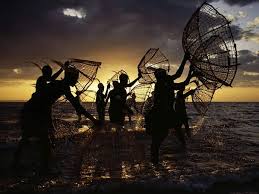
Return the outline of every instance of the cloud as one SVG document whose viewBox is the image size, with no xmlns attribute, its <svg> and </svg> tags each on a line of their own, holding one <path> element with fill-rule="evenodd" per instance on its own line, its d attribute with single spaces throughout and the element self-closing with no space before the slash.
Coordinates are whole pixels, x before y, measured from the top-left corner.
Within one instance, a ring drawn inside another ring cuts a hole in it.
<svg viewBox="0 0 259 194">
<path fill-rule="evenodd" d="M 83 9 L 82 8 L 78 9 L 68 8 L 64 8 L 63 10 L 63 14 L 66 16 L 75 17 L 80 19 L 84 19 L 86 16 L 86 11 Z"/>
<path fill-rule="evenodd" d="M 33 87 L 35 86 L 35 81 L 33 80 L 26 80 L 10 79 L 6 79 L 4 80 L 0 79 L 0 87 L 13 87 L 18 86 L 25 85 Z"/>
<path fill-rule="evenodd" d="M 231 14 L 224 14 L 227 19 L 232 22 L 237 20 L 237 17 L 235 15 Z"/>
<path fill-rule="evenodd" d="M 239 18 L 243 18 L 247 17 L 247 13 L 246 13 L 242 11 L 238 11 L 237 17 Z"/>
<path fill-rule="evenodd" d="M 0 80 L 7 79 L 22 79 L 26 80 L 37 79 L 37 77 L 41 75 L 41 71 L 38 68 L 31 64 L 21 64 L 20 67 L 17 67 L 17 64 L 8 66 L 0 63 L 1 68 L 0 75 Z M 56 71 L 58 67 L 51 65 L 51 66 L 55 68 L 52 70 Z"/>
<path fill-rule="evenodd" d="M 29 0 L 27 2 L 19 1 L 15 4 L 5 1 L 4 5 L 5 9 L 0 14 L 0 22 L 2 26 L 0 30 L 0 52 L 1 63 L 10 66 L 13 64 L 25 61 L 28 57 L 33 58 L 45 58 L 88 57 L 100 59 L 101 61 L 104 57 L 107 63 L 114 63 L 124 60 L 131 63 L 137 63 L 147 49 L 151 47 L 161 47 L 162 50 L 170 50 L 170 56 L 174 62 L 178 62 L 183 54 L 182 50 L 181 39 L 183 29 L 191 15 L 196 9 L 196 2 L 192 1 L 187 1 L 170 0 L 166 1 L 146 0 L 141 1 L 135 0 L 128 0 L 122 1 L 112 0 L 108 1 L 94 0 L 85 1 L 85 0 L 72 1 L 68 0 L 56 1 L 47 1 L 41 0 L 37 1 Z M 83 17 L 87 18 L 87 23 L 80 20 L 71 20 L 70 16 L 77 18 Z M 173 40 L 173 45 L 168 43 L 168 39 Z"/>
<path fill-rule="evenodd" d="M 224 15 L 229 21 L 234 22 L 242 18 L 243 18 L 247 17 L 247 13 L 246 13 L 242 11 L 238 11 L 237 13 L 233 14 L 231 14 L 227 12 L 224 13 Z"/>
<path fill-rule="evenodd" d="M 67 0 L 50 1 L 40 0 L 29 0 L 25 1 L 16 1 L 16 3 L 11 3 L 14 1 L 5 1 L 1 4 L 4 9 L 0 13 L 0 21 L 1 25 L 0 32 L 0 48 L 1 70 L 0 75 L 4 78 L 11 77 L 28 79 L 35 78 L 34 74 L 39 75 L 38 70 L 26 70 L 22 67 L 22 74 L 13 73 L 13 69 L 17 68 L 17 64 L 22 63 L 30 58 L 46 58 L 63 59 L 72 57 L 87 58 L 101 61 L 105 64 L 130 64 L 133 69 L 144 54 L 147 49 L 151 47 L 160 47 L 173 64 L 179 64 L 182 58 L 183 54 L 181 38 L 183 30 L 187 22 L 197 7 L 197 1 L 190 1 L 168 0 L 164 1 L 150 0 L 111 0 L 107 1 L 99 0 L 79 0 L 75 1 Z M 235 39 L 241 39 L 243 30 L 239 26 L 235 26 Z M 243 3 L 240 1 L 227 1 L 225 2 L 243 5 L 250 1 Z M 246 13 L 238 12 L 236 17 L 245 17 Z"/>
<path fill-rule="evenodd" d="M 234 87 L 258 87 L 259 85 L 259 80 L 242 80 L 236 81 L 238 79 L 236 79 L 234 85 Z"/>
<path fill-rule="evenodd" d="M 241 65 L 239 68 L 245 71 L 250 72 L 259 72 L 259 55 L 255 52 L 253 52 L 249 50 L 240 50 L 238 53 L 238 60 Z"/>
<path fill-rule="evenodd" d="M 250 21 L 247 23 L 247 27 L 250 29 L 254 29 L 259 27 L 259 16 L 258 16 L 253 19 L 255 20 Z"/>
<path fill-rule="evenodd" d="M 16 74 L 21 74 L 22 72 L 23 71 L 19 68 L 15 68 L 14 70 L 13 68 L 13 72 Z"/>
<path fill-rule="evenodd" d="M 251 29 L 246 28 L 244 29 L 237 25 L 231 25 L 231 29 L 233 36 L 235 40 L 240 40 L 242 39 L 247 41 L 251 41 L 256 43 L 259 44 L 259 33 L 254 31 Z"/>
<path fill-rule="evenodd" d="M 259 55 L 255 52 L 253 52 L 249 50 L 240 50 L 238 53 L 238 61 L 241 65 L 238 68 L 238 69 L 234 84 L 235 86 L 250 87 L 258 87 L 259 85 Z"/>
<path fill-rule="evenodd" d="M 259 73 L 257 72 L 250 72 L 244 71 L 243 74 L 245 76 L 259 76 Z"/>
<path fill-rule="evenodd" d="M 232 25 L 230 26 L 231 30 L 231 31 L 235 40 L 241 40 L 243 35 L 243 31 L 244 31 L 240 26 L 236 25 Z"/>
<path fill-rule="evenodd" d="M 257 0 L 225 0 L 223 1 L 230 5 L 236 5 L 243 6 L 257 2 L 259 1 Z"/>
<path fill-rule="evenodd" d="M 246 40 L 247 41 L 251 41 L 256 43 L 259 44 L 259 33 L 250 31 L 243 31 L 242 34 L 242 39 Z"/>
</svg>

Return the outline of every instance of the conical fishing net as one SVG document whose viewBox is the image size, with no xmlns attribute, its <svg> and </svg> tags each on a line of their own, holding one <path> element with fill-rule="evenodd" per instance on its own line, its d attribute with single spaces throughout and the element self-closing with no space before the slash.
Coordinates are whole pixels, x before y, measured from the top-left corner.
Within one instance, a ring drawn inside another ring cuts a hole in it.
<svg viewBox="0 0 259 194">
<path fill-rule="evenodd" d="M 138 69 L 142 76 L 142 78 L 138 81 L 143 84 L 148 84 L 153 83 L 155 82 L 155 78 L 154 73 L 156 69 L 160 68 L 165 69 L 168 73 L 170 69 L 170 66 L 169 61 L 161 51 L 157 48 L 150 48 L 143 57 L 140 62 L 138 66 Z"/>
<path fill-rule="evenodd" d="M 199 7 L 195 13 L 194 13 L 184 29 L 182 40 L 183 48 L 185 52 L 189 52 L 191 56 L 191 62 L 200 73 L 204 77 L 209 80 L 218 82 L 217 87 L 224 85 L 229 86 L 231 85 L 235 76 L 237 68 L 237 52 L 236 47 L 229 24 L 229 21 L 212 6 L 206 3 L 205 3 L 200 7 Z"/>
</svg>

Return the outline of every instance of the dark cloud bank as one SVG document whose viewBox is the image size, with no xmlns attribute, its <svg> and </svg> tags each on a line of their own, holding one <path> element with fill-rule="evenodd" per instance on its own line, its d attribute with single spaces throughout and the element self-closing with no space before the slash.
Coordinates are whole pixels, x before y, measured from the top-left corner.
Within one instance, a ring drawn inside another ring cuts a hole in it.
<svg viewBox="0 0 259 194">
<path fill-rule="evenodd" d="M 170 55 L 171 62 L 179 62 L 182 56 L 181 38 L 183 29 L 191 15 L 197 7 L 197 1 L 191 0 L 186 1 L 172 0 L 163 1 L 153 0 L 82 0 L 55 0 L 51 1 L 41 0 L 20 0 L 14 1 L 13 0 L 1 2 L 0 23 L 1 23 L 0 34 L 0 63 L 2 70 L 0 71 L 1 77 L 10 77 L 7 72 L 11 69 L 16 67 L 21 62 L 29 58 L 45 57 L 54 58 L 76 57 L 81 56 L 97 57 L 103 56 L 109 58 L 115 53 L 119 52 L 122 59 L 129 59 L 133 57 L 141 57 L 148 48 L 153 47 L 159 47 L 167 51 Z M 62 12 L 64 8 L 68 8 L 81 9 L 85 10 L 86 16 L 84 20 L 73 17 L 65 17 Z M 243 6 L 255 2 L 259 0 L 224 0 L 230 5 L 236 5 Z M 236 40 L 242 35 L 242 30 L 238 26 L 234 26 Z M 248 60 L 245 56 L 246 59 L 240 58 L 245 64 Z M 256 67 L 251 70 L 259 70 Z"/>
</svg>

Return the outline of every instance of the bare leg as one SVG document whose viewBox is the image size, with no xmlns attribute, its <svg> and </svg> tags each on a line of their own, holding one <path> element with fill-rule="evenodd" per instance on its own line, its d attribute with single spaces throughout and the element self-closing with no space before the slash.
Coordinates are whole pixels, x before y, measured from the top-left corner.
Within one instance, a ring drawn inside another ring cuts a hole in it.
<svg viewBox="0 0 259 194">
<path fill-rule="evenodd" d="M 185 131 L 189 139 L 191 136 L 191 131 L 189 127 L 188 120 L 187 119 L 184 121 Z"/>
<path fill-rule="evenodd" d="M 42 172 L 46 172 L 47 169 L 48 171 L 49 163 L 50 156 L 51 150 L 50 141 L 48 137 L 41 137 L 39 142 L 40 144 L 41 160 L 41 170 Z"/>
<path fill-rule="evenodd" d="M 182 145 L 185 149 L 186 145 L 185 138 L 184 139 L 184 134 L 181 128 L 182 127 L 182 123 L 178 125 L 177 125 L 175 129 L 176 131 L 176 135 L 178 139 L 182 144 Z"/>
<path fill-rule="evenodd" d="M 98 117 L 101 122 L 104 123 L 105 119 L 105 111 L 103 110 L 99 111 L 98 112 Z"/>
<path fill-rule="evenodd" d="M 128 115 L 130 126 L 132 124 L 131 115 L 130 114 Z"/>
<path fill-rule="evenodd" d="M 151 162 L 156 165 L 157 163 L 158 165 L 159 159 L 159 150 L 162 143 L 167 136 L 168 134 L 168 130 L 166 130 L 159 133 L 152 134 L 151 152 Z"/>
<path fill-rule="evenodd" d="M 23 137 L 22 138 L 19 143 L 18 146 L 18 147 L 15 152 L 14 155 L 14 159 L 13 163 L 14 167 L 18 167 L 20 164 L 21 157 L 22 151 L 25 145 L 28 144 L 28 139 Z"/>
</svg>

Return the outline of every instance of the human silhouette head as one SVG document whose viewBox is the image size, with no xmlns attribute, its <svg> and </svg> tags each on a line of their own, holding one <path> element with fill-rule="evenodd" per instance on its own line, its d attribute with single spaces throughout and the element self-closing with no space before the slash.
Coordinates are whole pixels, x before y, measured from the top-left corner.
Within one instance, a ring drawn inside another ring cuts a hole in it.
<svg viewBox="0 0 259 194">
<path fill-rule="evenodd" d="M 78 90 L 76 92 L 77 97 L 78 96 L 80 96 L 82 92 Z"/>
<path fill-rule="evenodd" d="M 50 80 L 52 73 L 52 69 L 49 65 L 45 65 L 44 67 L 43 65 L 42 71 L 42 75 L 48 79 L 49 80 Z"/>
<path fill-rule="evenodd" d="M 128 82 L 128 78 L 129 79 L 127 74 L 123 73 L 119 76 L 120 84 L 121 82 L 122 86 L 126 86 Z"/>
<path fill-rule="evenodd" d="M 77 82 L 79 77 L 79 72 L 76 68 L 72 67 L 68 67 L 65 71 L 65 75 L 64 79 L 70 86 L 74 86 Z"/>
<path fill-rule="evenodd" d="M 136 99 L 136 94 L 134 93 L 131 94 L 132 99 L 136 100 L 134 99 Z"/>
<path fill-rule="evenodd" d="M 71 62 L 67 61 L 64 63 L 64 67 L 66 68 L 69 67 L 70 63 Z"/>
<path fill-rule="evenodd" d="M 118 81 L 114 81 L 112 82 L 113 84 L 114 89 L 118 88 L 119 84 L 119 82 Z"/>
<path fill-rule="evenodd" d="M 98 88 L 102 93 L 104 90 L 104 85 L 101 83 L 98 84 Z"/>
<path fill-rule="evenodd" d="M 165 69 L 159 68 L 155 70 L 154 74 L 157 80 L 157 81 L 162 80 L 166 77 L 167 74 Z"/>
</svg>

